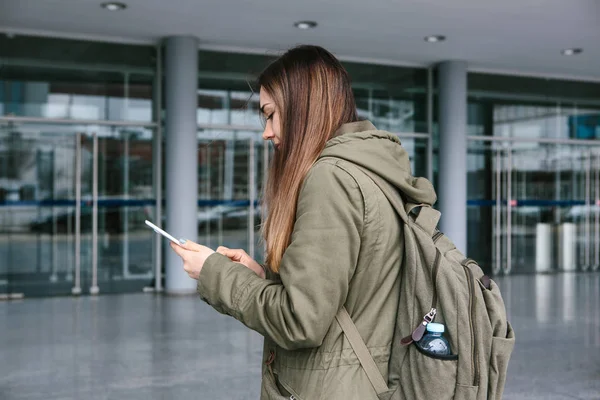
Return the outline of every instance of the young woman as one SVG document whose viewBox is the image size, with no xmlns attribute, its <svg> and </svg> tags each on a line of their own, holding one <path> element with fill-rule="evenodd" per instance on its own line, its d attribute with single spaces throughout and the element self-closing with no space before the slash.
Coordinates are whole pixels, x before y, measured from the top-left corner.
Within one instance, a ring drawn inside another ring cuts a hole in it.
<svg viewBox="0 0 600 400">
<path fill-rule="evenodd" d="M 243 251 L 220 248 L 216 251 L 189 241 L 181 247 L 171 246 L 182 257 L 185 270 L 198 284 L 198 294 L 219 312 L 232 316 L 265 337 L 263 378 L 261 399 L 377 399 L 376 393 L 335 317 L 344 305 L 382 374 L 386 378 L 399 294 L 399 275 L 403 254 L 401 222 L 383 194 L 363 170 L 377 174 L 419 203 L 431 204 L 436 200 L 433 190 L 414 185 L 408 156 L 396 136 L 377 130 L 369 121 L 358 121 L 356 107 L 348 74 L 336 58 L 322 47 L 301 46 L 290 50 L 266 68 L 259 78 L 261 111 L 266 121 L 263 139 L 273 142 L 275 150 L 264 197 L 267 213 L 263 234 L 267 249 L 264 269 Z"/>
</svg>

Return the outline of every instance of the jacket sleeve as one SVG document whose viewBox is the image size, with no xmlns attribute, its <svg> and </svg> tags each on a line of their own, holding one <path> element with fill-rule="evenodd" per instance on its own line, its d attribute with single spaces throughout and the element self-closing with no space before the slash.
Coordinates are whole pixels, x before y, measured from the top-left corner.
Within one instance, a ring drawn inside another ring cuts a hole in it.
<svg viewBox="0 0 600 400">
<path fill-rule="evenodd" d="M 213 254 L 207 260 L 201 272 L 198 283 L 198 291 L 201 297 L 219 312 L 233 316 L 250 328 L 269 338 L 281 347 L 289 350 L 320 346 L 337 312 L 346 300 L 349 284 L 357 263 L 364 216 L 364 207 L 362 194 L 354 178 L 333 163 L 322 162 L 315 165 L 308 173 L 300 193 L 291 243 L 284 254 L 280 268 L 281 283 L 261 278 L 245 267 L 219 254 Z"/>
</svg>

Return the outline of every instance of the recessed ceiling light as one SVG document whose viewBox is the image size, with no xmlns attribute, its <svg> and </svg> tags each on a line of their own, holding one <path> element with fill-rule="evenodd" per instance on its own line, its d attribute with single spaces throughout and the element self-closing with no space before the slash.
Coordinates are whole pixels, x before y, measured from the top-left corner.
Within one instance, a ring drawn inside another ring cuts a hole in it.
<svg viewBox="0 0 600 400">
<path fill-rule="evenodd" d="M 316 27 L 317 25 L 317 23 L 313 21 L 299 21 L 294 24 L 294 26 L 300 29 L 305 30 L 312 29 Z"/>
<path fill-rule="evenodd" d="M 583 51 L 583 49 L 579 48 L 568 48 L 570 49 L 565 49 L 561 51 L 562 54 L 566 56 L 571 56 L 581 54 Z"/>
<path fill-rule="evenodd" d="M 433 43 L 441 42 L 446 40 L 446 37 L 442 35 L 432 35 L 424 37 L 426 38 L 423 39 L 428 42 Z"/>
<path fill-rule="evenodd" d="M 118 11 L 123 10 L 127 8 L 127 5 L 123 3 L 117 2 L 107 2 L 101 4 L 101 7 L 107 9 L 105 10 L 114 11 Z"/>
</svg>

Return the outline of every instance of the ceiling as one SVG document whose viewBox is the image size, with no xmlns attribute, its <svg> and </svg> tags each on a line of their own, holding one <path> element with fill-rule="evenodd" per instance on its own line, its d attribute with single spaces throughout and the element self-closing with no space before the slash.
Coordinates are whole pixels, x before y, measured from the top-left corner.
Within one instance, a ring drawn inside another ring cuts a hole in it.
<svg viewBox="0 0 600 400">
<path fill-rule="evenodd" d="M 427 65 L 446 60 L 466 60 L 472 70 L 600 80 L 600 0 L 504 0 L 500 1 L 484 0 L 331 0 L 123 0 L 129 7 L 124 11 L 110 12 L 100 8 L 101 0 L 0 0 L 0 31 L 15 34 L 35 34 L 139 43 L 150 43 L 170 35 L 193 35 L 199 38 L 201 48 L 273 53 L 300 43 L 320 44 L 344 59 L 388 64 Z M 319 24 L 316 29 L 304 31 L 294 27 L 293 23 L 300 20 L 314 20 Z M 433 34 L 446 35 L 447 41 L 440 43 L 427 43 L 422 38 Z M 561 55 L 561 50 L 574 47 L 583 48 L 583 54 L 568 57 Z"/>
</svg>

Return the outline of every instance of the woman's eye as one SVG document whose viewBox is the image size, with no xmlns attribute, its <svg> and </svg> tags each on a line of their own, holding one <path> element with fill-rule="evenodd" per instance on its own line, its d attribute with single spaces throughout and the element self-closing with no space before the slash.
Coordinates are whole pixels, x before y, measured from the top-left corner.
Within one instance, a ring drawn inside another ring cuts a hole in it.
<svg viewBox="0 0 600 400">
<path fill-rule="evenodd" d="M 271 113 L 266 119 L 267 121 L 272 119 L 274 115 L 274 113 Z"/>
</svg>

